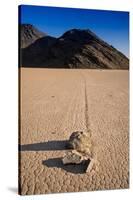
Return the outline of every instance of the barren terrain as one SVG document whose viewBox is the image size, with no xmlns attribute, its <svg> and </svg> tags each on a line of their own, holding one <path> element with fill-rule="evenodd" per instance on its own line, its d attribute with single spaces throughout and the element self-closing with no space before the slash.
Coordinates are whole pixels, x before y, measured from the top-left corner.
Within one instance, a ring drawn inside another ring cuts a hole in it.
<svg viewBox="0 0 133 200">
<path fill-rule="evenodd" d="M 129 148 L 128 127 L 128 70 L 101 70 L 47 69 L 21 68 L 21 116 L 20 139 L 20 153 L 21 159 L 20 176 L 20 181 L 21 195 L 34 194 L 85 191 L 107 189 L 129 188 L 129 168 L 128 152 Z M 73 131 L 85 131 L 89 129 L 92 131 L 93 147 L 93 156 L 98 162 L 97 170 L 88 173 L 84 173 L 82 166 L 78 167 L 74 166 L 64 166 L 60 159 L 67 150 L 65 144 L 69 137 Z"/>
</svg>

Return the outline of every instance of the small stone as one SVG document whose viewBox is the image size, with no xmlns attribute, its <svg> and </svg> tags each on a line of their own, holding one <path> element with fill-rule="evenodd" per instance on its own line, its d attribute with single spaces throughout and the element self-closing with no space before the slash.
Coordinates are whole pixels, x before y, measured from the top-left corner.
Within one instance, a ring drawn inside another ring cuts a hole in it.
<svg viewBox="0 0 133 200">
<path fill-rule="evenodd" d="M 72 149 L 74 149 L 65 153 L 64 158 L 63 156 L 62 161 L 64 165 L 71 164 L 79 165 L 81 169 L 83 166 L 83 171 L 86 172 L 90 172 L 92 173 L 97 171 L 97 167 L 96 160 L 95 161 L 92 157 L 92 145 L 91 132 L 90 130 L 86 132 L 78 131 L 72 133 L 68 141 L 68 147 Z"/>
<path fill-rule="evenodd" d="M 80 154 L 80 153 L 75 150 L 71 151 L 70 151 L 65 154 L 62 160 L 63 162 L 63 164 L 79 164 L 84 160 L 86 159 Z"/>
<path fill-rule="evenodd" d="M 68 147 L 76 150 L 79 152 L 84 153 L 86 153 L 91 156 L 92 150 L 92 141 L 91 136 L 91 132 L 90 130 L 86 132 L 79 131 L 73 132 L 70 137 L 68 143 Z"/>
</svg>

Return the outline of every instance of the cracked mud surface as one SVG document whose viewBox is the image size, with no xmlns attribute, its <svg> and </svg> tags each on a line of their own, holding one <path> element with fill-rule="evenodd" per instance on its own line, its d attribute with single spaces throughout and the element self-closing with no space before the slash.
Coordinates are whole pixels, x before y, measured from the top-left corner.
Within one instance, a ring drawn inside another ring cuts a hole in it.
<svg viewBox="0 0 133 200">
<path fill-rule="evenodd" d="M 48 193 L 86 191 L 109 189 L 129 188 L 129 171 L 128 148 L 129 148 L 128 127 L 128 71 L 116 70 L 85 70 L 31 69 L 21 68 L 21 123 L 20 152 L 21 159 L 20 176 L 20 182 L 21 194 L 26 195 Z M 93 156 L 98 162 L 96 168 L 89 173 L 84 173 L 83 166 L 64 166 L 60 160 L 66 151 L 66 142 L 73 131 L 85 131 L 89 128 L 91 130 L 93 142 Z"/>
</svg>

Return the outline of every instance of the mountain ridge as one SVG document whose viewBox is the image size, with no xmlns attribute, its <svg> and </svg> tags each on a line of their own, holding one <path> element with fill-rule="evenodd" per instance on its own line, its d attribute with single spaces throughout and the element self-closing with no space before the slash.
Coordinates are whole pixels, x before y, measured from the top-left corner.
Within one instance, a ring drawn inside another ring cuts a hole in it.
<svg viewBox="0 0 133 200">
<path fill-rule="evenodd" d="M 20 52 L 20 65 L 24 67 L 38 67 L 61 68 L 74 68 L 101 69 L 129 69 L 129 61 L 127 57 L 122 53 L 112 46 L 103 40 L 90 30 L 88 29 L 73 29 L 66 31 L 63 35 L 58 38 L 55 38 L 48 35 L 37 30 L 34 26 L 30 26 L 30 31 L 35 37 L 31 38 L 27 35 L 30 39 L 27 44 L 24 40 L 29 40 L 25 37 L 27 36 L 23 37 L 23 33 L 26 33 L 23 31 L 24 25 L 20 28 L 21 36 L 26 47 L 20 47 L 21 51 Z M 28 33 L 28 30 L 25 32 Z"/>
</svg>

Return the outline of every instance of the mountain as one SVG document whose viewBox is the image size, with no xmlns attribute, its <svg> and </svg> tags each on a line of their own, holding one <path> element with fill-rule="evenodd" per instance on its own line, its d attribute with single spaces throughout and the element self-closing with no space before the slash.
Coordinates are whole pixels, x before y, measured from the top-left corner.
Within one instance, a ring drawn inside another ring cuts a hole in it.
<svg viewBox="0 0 133 200">
<path fill-rule="evenodd" d="M 129 69 L 129 61 L 127 57 L 112 46 L 107 43 L 98 37 L 98 36 L 88 29 L 86 30 L 77 29 L 73 29 L 64 33 L 61 37 L 57 38 L 52 37 L 44 34 L 44 36 L 37 39 L 33 42 L 25 47 L 21 49 L 21 57 L 20 62 L 21 66 L 26 67 L 39 67 L 60 68 L 82 68 L 95 69 L 99 68 L 102 69 Z"/>
<path fill-rule="evenodd" d="M 32 25 L 30 24 L 24 24 L 20 25 L 20 39 L 21 37 L 20 42 L 21 48 L 25 48 L 32 44 L 33 43 L 38 39 L 45 36 L 46 34 L 41 32 L 36 28 Z"/>
</svg>

